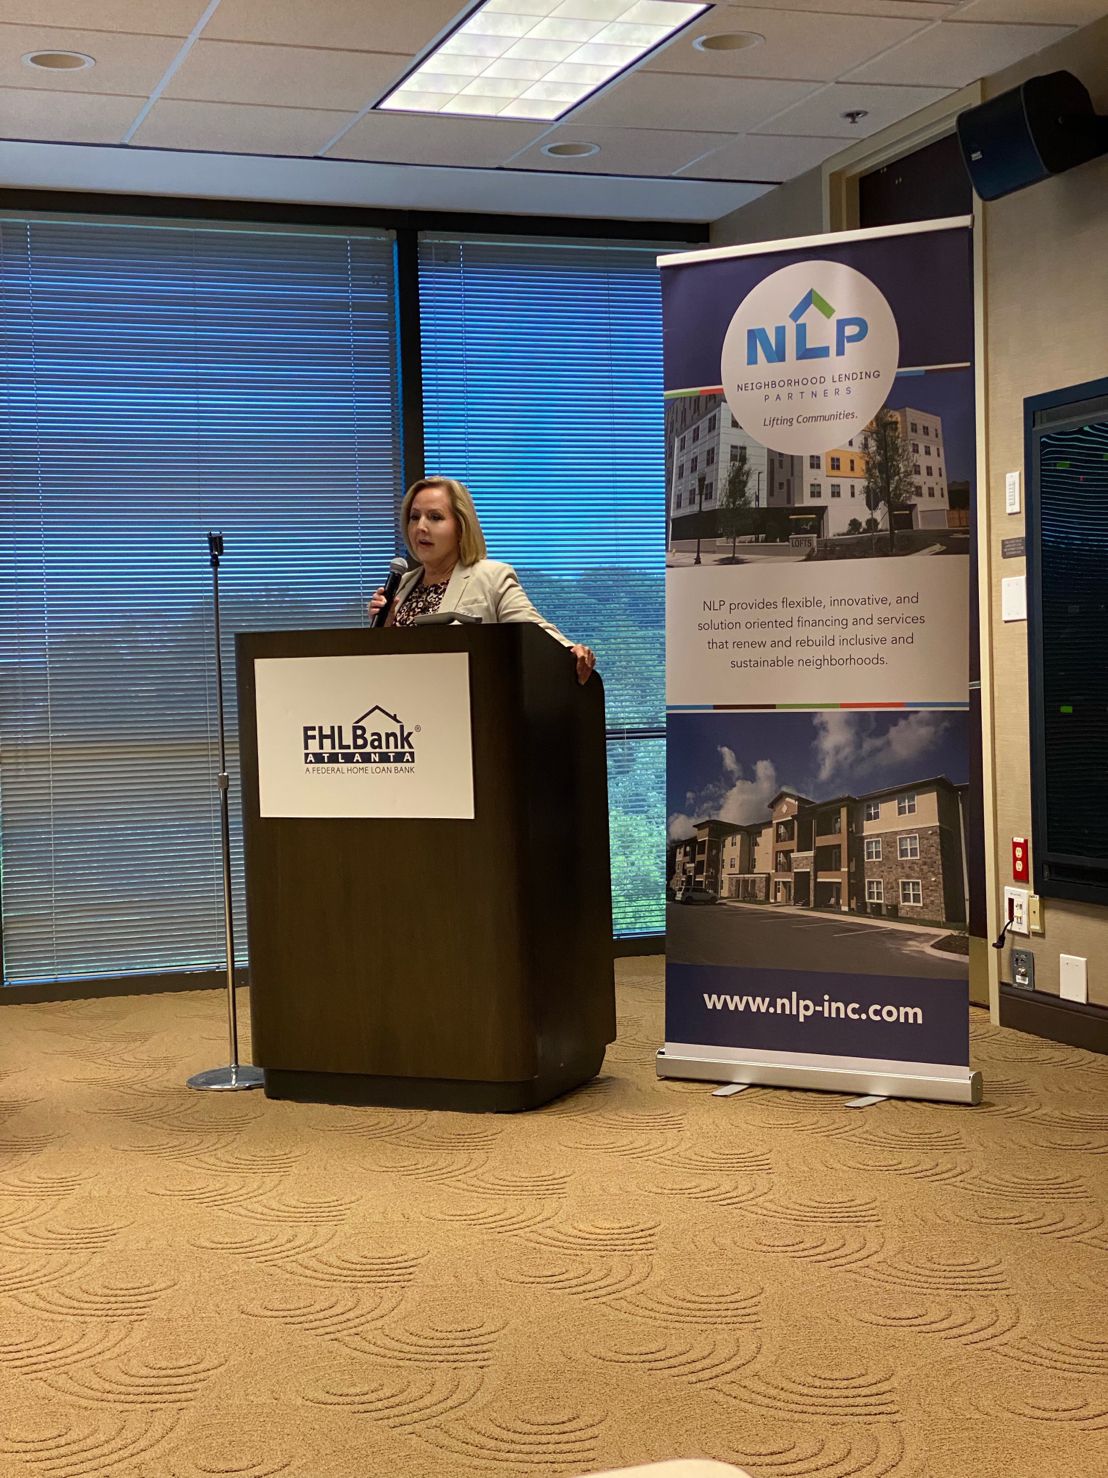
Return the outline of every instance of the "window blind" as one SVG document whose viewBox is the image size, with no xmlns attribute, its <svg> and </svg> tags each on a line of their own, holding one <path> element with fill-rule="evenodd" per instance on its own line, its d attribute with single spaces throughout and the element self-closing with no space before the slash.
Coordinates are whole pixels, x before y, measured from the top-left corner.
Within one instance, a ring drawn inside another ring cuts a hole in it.
<svg viewBox="0 0 1108 1478">
<path fill-rule="evenodd" d="M 221 596 L 240 959 L 245 960 L 232 641 L 236 630 L 357 624 L 394 548 L 399 465 L 393 247 L 388 235 L 10 218 L 0 219 L 0 852 L 5 984 L 75 980 L 219 965 L 223 952 L 211 583 L 205 531 L 224 532 Z"/>
<path fill-rule="evenodd" d="M 664 553 L 665 515 L 660 286 L 653 247 L 502 240 L 427 234 L 420 244 L 420 285 L 427 470 L 462 478 L 475 497 L 492 556 L 513 563 L 534 603 L 571 638 L 594 647 L 606 686 L 615 928 L 623 935 L 660 931 L 664 926 Z"/>
</svg>

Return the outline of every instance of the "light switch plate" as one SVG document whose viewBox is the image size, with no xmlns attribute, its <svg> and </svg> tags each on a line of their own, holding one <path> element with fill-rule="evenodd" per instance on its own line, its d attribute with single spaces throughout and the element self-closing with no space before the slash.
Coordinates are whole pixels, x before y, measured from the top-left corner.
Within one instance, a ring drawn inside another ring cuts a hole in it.
<svg viewBox="0 0 1108 1478">
<path fill-rule="evenodd" d="M 1010 515 L 1019 513 L 1021 507 L 1020 484 L 1020 471 L 1009 471 L 1005 478 L 1005 512 Z"/>
</svg>

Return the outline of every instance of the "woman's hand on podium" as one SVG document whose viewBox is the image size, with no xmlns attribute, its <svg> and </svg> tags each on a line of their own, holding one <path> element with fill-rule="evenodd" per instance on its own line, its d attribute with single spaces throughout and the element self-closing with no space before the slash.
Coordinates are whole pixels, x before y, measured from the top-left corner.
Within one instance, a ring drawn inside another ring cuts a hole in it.
<svg viewBox="0 0 1108 1478">
<path fill-rule="evenodd" d="M 592 650 L 583 644 L 575 644 L 571 649 L 576 659 L 576 671 L 577 681 L 583 685 L 588 680 L 596 666 L 596 657 Z"/>
</svg>

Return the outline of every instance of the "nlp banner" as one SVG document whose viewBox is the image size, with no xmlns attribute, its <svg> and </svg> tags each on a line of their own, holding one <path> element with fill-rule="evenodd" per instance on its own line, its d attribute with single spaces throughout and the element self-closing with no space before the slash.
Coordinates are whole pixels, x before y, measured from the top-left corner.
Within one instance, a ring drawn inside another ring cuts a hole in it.
<svg viewBox="0 0 1108 1478">
<path fill-rule="evenodd" d="M 666 1044 L 658 1056 L 658 1075 L 813 1087 L 976 1103 L 982 1084 L 969 1066 L 966 824 L 971 497 L 975 466 L 972 274 L 969 220 L 961 219 L 662 257 L 667 498 L 667 927 Z"/>
</svg>

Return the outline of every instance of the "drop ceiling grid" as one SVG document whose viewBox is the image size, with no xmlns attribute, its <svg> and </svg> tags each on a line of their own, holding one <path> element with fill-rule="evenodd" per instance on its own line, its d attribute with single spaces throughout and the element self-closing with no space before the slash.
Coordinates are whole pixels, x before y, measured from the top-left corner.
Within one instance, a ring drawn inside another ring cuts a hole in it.
<svg viewBox="0 0 1108 1478">
<path fill-rule="evenodd" d="M 400 54 L 410 59 L 442 37 L 470 7 L 457 0 L 220 0 L 220 5 L 205 28 L 205 39 L 262 42 L 269 44 Z"/>
<path fill-rule="evenodd" d="M 142 0 L 140 5 L 134 0 L 3 0 L 2 15 L 5 22 L 43 27 L 69 28 L 102 33 L 123 32 L 186 38 L 203 15 L 210 0 Z M 141 15 L 142 25 L 136 25 L 136 14 Z"/>
<path fill-rule="evenodd" d="M 0 86 L 20 90 L 40 90 L 70 93 L 97 93 L 147 97 L 173 63 L 182 46 L 181 38 L 132 32 L 94 32 L 89 30 L 12 24 L 0 22 Z M 25 65 L 22 59 L 26 54 L 43 51 L 73 51 L 95 57 L 95 66 L 66 72 L 41 70 Z"/>
<path fill-rule="evenodd" d="M 998 71 L 1068 35 L 1073 27 L 1062 25 L 976 23 L 956 18 L 933 26 L 886 51 L 879 57 L 855 67 L 846 75 L 849 79 L 896 85 L 918 84 L 960 87 L 992 72 Z"/>
<path fill-rule="evenodd" d="M 720 4 L 695 29 L 700 37 L 739 32 L 764 37 L 760 43 L 737 50 L 700 51 L 690 45 L 668 47 L 647 61 L 645 71 L 733 77 L 776 77 L 830 81 L 938 21 L 934 18 L 898 18 L 821 13 L 776 7 L 772 9 Z"/>
<path fill-rule="evenodd" d="M 136 147 L 351 161 L 698 180 L 785 180 L 814 166 L 849 141 L 897 122 L 970 81 L 1037 51 L 1108 10 L 1107 0 L 797 0 L 787 6 L 753 3 L 717 4 L 657 53 L 555 124 L 378 113 L 371 109 L 472 6 L 442 0 L 220 0 L 192 47 L 185 40 L 207 8 L 204 0 L 97 0 L 4 0 L 0 30 L 0 137 L 118 144 L 154 95 L 132 141 Z M 73 73 L 33 73 L 20 59 L 34 49 L 78 50 L 96 56 L 96 67 Z M 766 38 L 760 45 L 724 53 L 693 50 L 694 34 L 752 31 Z M 585 159 L 551 159 L 541 146 L 586 140 L 600 143 L 601 153 Z M 869 116 L 852 125 L 842 115 L 862 107 Z"/>
</svg>

